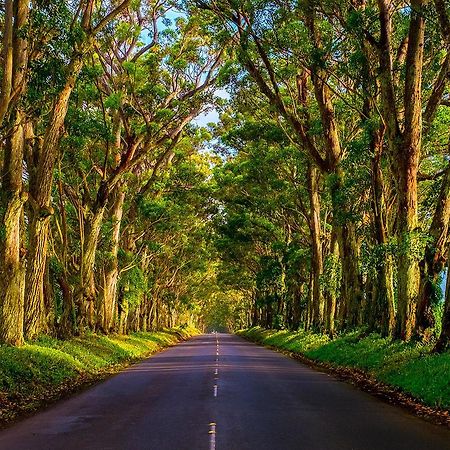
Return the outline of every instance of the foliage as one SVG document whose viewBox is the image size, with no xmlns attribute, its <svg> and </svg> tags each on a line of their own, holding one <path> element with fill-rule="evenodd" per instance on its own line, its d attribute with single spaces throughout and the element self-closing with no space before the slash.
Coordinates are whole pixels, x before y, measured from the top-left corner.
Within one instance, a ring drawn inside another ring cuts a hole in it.
<svg viewBox="0 0 450 450">
<path fill-rule="evenodd" d="M 313 329 L 329 335 L 362 327 L 404 340 L 435 341 L 437 350 L 450 346 L 450 289 L 442 303 L 442 278 L 448 259 L 448 233 L 450 217 L 449 112 L 449 10 L 442 2 L 417 2 L 417 8 L 388 8 L 389 2 L 343 2 L 203 1 L 140 0 L 124 1 L 20 2 L 23 7 L 0 10 L 2 44 L 0 108 L 0 190 L 0 342 L 18 345 L 43 333 L 60 336 L 97 331 L 106 333 L 158 329 L 184 323 L 231 329 L 251 323 L 278 329 Z"/>
</svg>

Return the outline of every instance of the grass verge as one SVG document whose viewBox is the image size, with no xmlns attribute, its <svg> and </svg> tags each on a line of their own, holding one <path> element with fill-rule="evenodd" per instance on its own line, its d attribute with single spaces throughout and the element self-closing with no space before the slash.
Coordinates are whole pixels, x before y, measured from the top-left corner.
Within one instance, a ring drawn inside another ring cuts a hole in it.
<svg viewBox="0 0 450 450">
<path fill-rule="evenodd" d="M 363 383 L 377 385 L 377 389 L 389 391 L 389 396 L 400 397 L 396 394 L 406 393 L 409 400 L 414 400 L 437 410 L 444 422 L 449 423 L 450 397 L 450 352 L 439 354 L 431 354 L 431 346 L 412 342 L 406 343 L 383 338 L 376 334 L 367 335 L 360 331 L 346 334 L 331 340 L 326 336 L 303 331 L 293 332 L 288 331 L 266 330 L 259 327 L 255 327 L 237 332 L 241 336 L 258 343 L 300 355 L 326 369 L 349 376 L 344 378 L 364 378 Z M 429 410 L 422 415 L 430 414 Z"/>
<path fill-rule="evenodd" d="M 34 342 L 28 343 L 22 347 L 0 346 L 0 425 L 4 425 L 17 417 L 32 412 L 41 407 L 81 388 L 99 381 L 131 364 L 148 356 L 164 348 L 197 334 L 195 329 L 182 327 L 155 332 L 143 332 L 126 335 L 113 335 L 107 336 L 91 334 L 66 340 L 60 340 L 45 336 Z"/>
</svg>

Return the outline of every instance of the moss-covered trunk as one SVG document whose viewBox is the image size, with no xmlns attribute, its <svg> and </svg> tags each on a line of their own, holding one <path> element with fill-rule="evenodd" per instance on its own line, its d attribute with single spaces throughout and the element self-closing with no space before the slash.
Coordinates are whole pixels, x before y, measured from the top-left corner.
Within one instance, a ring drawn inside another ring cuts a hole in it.
<svg viewBox="0 0 450 450">
<path fill-rule="evenodd" d="M 354 223 L 348 222 L 338 226 L 337 234 L 339 239 L 339 246 L 342 272 L 341 289 L 341 295 L 339 309 L 339 313 L 340 325 L 344 328 L 354 327 L 360 324 L 360 314 L 362 302 L 362 293 L 360 276 L 359 271 L 359 249 L 356 234 L 356 227 Z"/>
<path fill-rule="evenodd" d="M 103 284 L 103 289 L 99 301 L 99 312 L 101 328 L 105 332 L 111 331 L 114 327 L 114 318 L 117 307 L 117 288 L 119 273 L 118 255 L 121 225 L 125 192 L 116 192 L 115 199 L 111 212 L 112 228 L 111 238 L 109 241 L 108 258 L 105 265 L 105 270 Z"/>
<path fill-rule="evenodd" d="M 2 189 L 0 197 L 1 219 L 0 265 L 1 269 L 0 276 L 0 341 L 8 344 L 19 345 L 23 344 L 24 288 L 24 273 L 25 268 L 22 235 L 23 209 L 27 196 L 23 191 L 22 174 L 22 163 L 25 134 L 22 122 L 22 114 L 17 113 L 14 127 L 6 141 L 2 174 Z"/>
<path fill-rule="evenodd" d="M 333 233 L 336 237 L 338 245 L 341 269 L 340 292 L 339 300 L 337 305 L 339 322 L 338 326 L 342 329 L 358 325 L 362 298 L 362 292 L 359 265 L 359 246 L 356 233 L 356 224 L 351 220 L 350 207 L 348 204 L 348 199 L 344 198 L 344 174 L 341 168 L 337 167 L 335 173 L 330 176 L 330 191 L 332 199 L 333 211 Z"/>
<path fill-rule="evenodd" d="M 392 59 L 393 48 L 392 41 L 392 3 L 387 0 L 378 0 L 380 27 L 379 56 L 380 68 L 379 67 L 383 117 L 386 127 L 393 172 L 396 177 L 398 198 L 397 235 L 399 248 L 398 263 L 398 307 L 395 331 L 396 337 L 406 340 L 410 339 L 414 331 L 416 318 L 416 308 L 419 292 L 419 283 L 418 222 L 417 177 L 422 141 L 422 84 L 425 23 L 425 0 L 411 0 L 410 16 L 405 65 L 405 79 L 402 105 L 398 109 L 397 92 L 399 87 L 394 74 L 394 65 Z"/>
<path fill-rule="evenodd" d="M 2 75 L 0 94 L 0 124 L 3 130 L 1 140 L 4 147 L 3 157 L 0 200 L 0 265 L 1 269 L 0 282 L 0 342 L 17 345 L 23 344 L 24 289 L 25 257 L 23 235 L 23 213 L 27 195 L 23 189 L 23 161 L 25 141 L 28 137 L 28 128 L 25 115 L 18 105 L 27 87 L 28 43 L 27 29 L 29 12 L 29 2 L 25 0 L 5 1 L 2 32 L 2 59 L 1 63 Z"/>
<path fill-rule="evenodd" d="M 420 277 L 419 264 L 417 254 L 417 248 L 419 236 L 417 232 L 418 221 L 417 220 L 417 162 L 413 161 L 405 161 L 406 167 L 402 171 L 400 176 L 398 225 L 399 234 L 398 279 L 398 308 L 396 328 L 396 336 L 407 341 L 411 338 L 415 326 L 416 312 L 416 308 L 419 291 L 419 281 Z"/>
<path fill-rule="evenodd" d="M 336 317 L 337 301 L 337 295 L 340 284 L 340 279 L 339 272 L 337 269 L 339 258 L 339 245 L 336 234 L 332 233 L 330 245 L 330 254 L 328 255 L 329 263 L 329 267 L 327 272 L 325 275 L 328 279 L 324 281 L 327 287 L 324 294 L 326 301 L 325 305 L 326 309 L 325 314 L 325 329 L 330 336 L 334 336 L 336 329 L 335 321 Z"/>
<path fill-rule="evenodd" d="M 320 210 L 320 196 L 319 192 L 320 182 L 320 171 L 309 163 L 308 172 L 308 186 L 310 206 L 310 223 L 311 245 L 311 291 L 312 313 L 312 326 L 317 329 L 322 329 L 324 318 L 324 299 L 320 285 L 320 281 L 323 271 L 323 261 L 321 235 Z"/>
<path fill-rule="evenodd" d="M 372 160 L 372 169 L 371 174 L 372 180 L 372 199 L 373 219 L 376 243 L 379 249 L 379 258 L 372 290 L 371 303 L 368 308 L 369 315 L 368 319 L 369 327 L 374 330 L 379 329 L 385 336 L 393 334 L 395 325 L 395 305 L 394 282 L 394 260 L 387 247 L 388 241 L 387 210 L 384 191 L 383 175 L 381 165 L 381 160 L 383 140 L 383 133 L 379 130 L 373 135 L 371 146 L 374 153 Z"/>
<path fill-rule="evenodd" d="M 99 236 L 103 220 L 105 210 L 105 206 L 102 205 L 95 209 L 85 222 L 84 233 L 84 238 L 82 244 L 82 251 L 80 269 L 79 285 L 77 290 L 76 303 L 78 307 L 79 314 L 77 318 L 79 331 L 81 331 L 85 328 L 93 329 L 95 325 L 96 295 L 96 291 L 94 274 L 95 266 L 95 260 Z"/>
</svg>

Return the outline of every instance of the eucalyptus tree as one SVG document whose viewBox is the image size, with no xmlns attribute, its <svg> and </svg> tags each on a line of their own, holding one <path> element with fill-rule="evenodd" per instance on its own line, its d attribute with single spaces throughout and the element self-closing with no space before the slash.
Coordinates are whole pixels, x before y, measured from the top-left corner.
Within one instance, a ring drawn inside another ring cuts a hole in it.
<svg viewBox="0 0 450 450">
<path fill-rule="evenodd" d="M 116 308 L 122 218 L 124 205 L 133 205 L 133 193 L 128 187 L 129 182 L 138 177 L 142 185 L 131 185 L 144 195 L 174 160 L 175 149 L 189 123 L 214 102 L 213 86 L 222 75 L 220 65 L 227 50 L 214 44 L 196 15 L 182 13 L 171 1 L 124 1 L 24 2 L 17 0 L 5 2 L 2 42 L 0 113 L 2 125 L 2 242 L 0 254 L 2 264 L 1 337 L 4 342 L 21 344 L 24 329 L 27 338 L 33 338 L 42 332 L 52 332 L 54 323 L 63 334 L 96 326 L 108 331 L 114 328 L 113 319 Z M 95 273 L 95 262 L 99 252 L 99 241 L 108 256 L 102 280 Z M 177 20 L 171 26 L 166 15 L 172 10 Z"/>
<path fill-rule="evenodd" d="M 432 176 L 425 177 L 419 173 L 419 180 L 425 178 L 442 178 L 437 189 L 438 194 L 434 198 L 434 209 L 432 219 L 428 229 L 428 238 L 423 258 L 419 265 L 421 273 L 417 314 L 416 331 L 420 335 L 429 327 L 436 325 L 433 313 L 433 302 L 439 289 L 440 275 L 448 257 L 448 231 L 450 215 L 450 185 L 448 156 L 450 152 L 450 137 L 448 131 L 450 123 L 449 106 L 448 100 L 449 96 L 450 54 L 450 6 L 441 0 L 436 0 L 434 4 L 438 25 L 432 20 L 428 20 L 428 26 L 438 35 L 433 38 L 434 52 L 424 72 L 427 86 L 423 116 L 424 144 L 422 166 L 426 162 L 432 169 Z M 447 320 L 444 313 L 444 324 Z"/>
<path fill-rule="evenodd" d="M 93 49 L 95 41 L 99 34 L 129 6 L 131 0 L 125 0 L 119 4 L 106 2 L 99 4 L 92 0 L 76 2 L 66 6 L 63 33 L 68 33 L 64 38 L 68 44 L 63 54 L 58 55 L 65 63 L 61 81 L 56 88 L 47 113 L 49 118 L 41 121 L 42 115 L 36 118 L 32 149 L 26 161 L 30 179 L 29 186 L 30 220 L 29 231 L 29 251 L 27 260 L 25 316 L 24 329 L 26 337 L 33 338 L 47 327 L 44 315 L 45 306 L 44 295 L 44 276 L 46 268 L 47 247 L 50 219 L 53 213 L 52 200 L 53 174 L 60 150 L 59 146 L 70 98 L 80 73 L 86 61 L 87 54 Z M 46 45 L 52 46 L 51 39 Z"/>
<path fill-rule="evenodd" d="M 1 229 L 0 264 L 2 271 L 0 278 L 0 339 L 4 342 L 20 345 L 23 341 L 22 323 L 24 312 L 24 258 L 21 225 L 23 214 L 23 206 L 27 199 L 27 193 L 23 190 L 22 171 L 22 163 L 25 144 L 28 132 L 23 120 L 23 110 L 21 100 L 26 90 L 27 81 L 26 77 L 29 55 L 28 33 L 29 1 L 5 1 L 2 25 L 2 55 L 1 64 L 2 74 L 0 98 L 0 120 L 2 145 L 1 212 Z"/>
<path fill-rule="evenodd" d="M 91 209 L 92 215 L 86 223 L 84 257 L 81 265 L 83 276 L 80 288 L 80 304 L 94 299 L 92 284 L 96 244 L 104 212 L 110 196 L 118 184 L 122 183 L 125 175 L 146 170 L 151 173 L 146 188 L 151 185 L 152 179 L 158 171 L 162 170 L 173 158 L 172 152 L 185 127 L 213 100 L 211 96 L 211 87 L 215 80 L 222 51 L 206 47 L 207 36 L 200 36 L 193 21 L 178 19 L 175 30 L 166 32 L 159 41 L 160 34 L 156 28 L 152 31 L 153 35 L 153 46 L 148 45 L 140 49 L 132 36 L 125 37 L 130 43 L 121 43 L 126 49 L 116 49 L 108 44 L 99 54 L 100 60 L 104 68 L 104 74 L 100 82 L 100 89 L 106 98 L 108 112 L 117 115 L 117 130 L 113 130 L 114 134 L 121 132 L 123 136 L 115 150 L 115 159 L 112 163 L 112 167 L 103 166 L 101 170 L 103 175 L 97 192 L 94 196 L 95 202 Z M 110 295 L 103 298 L 110 305 L 115 295 L 112 289 Z M 116 100 L 117 105 L 111 105 L 110 99 Z M 128 48 L 135 45 L 136 49 Z"/>
</svg>

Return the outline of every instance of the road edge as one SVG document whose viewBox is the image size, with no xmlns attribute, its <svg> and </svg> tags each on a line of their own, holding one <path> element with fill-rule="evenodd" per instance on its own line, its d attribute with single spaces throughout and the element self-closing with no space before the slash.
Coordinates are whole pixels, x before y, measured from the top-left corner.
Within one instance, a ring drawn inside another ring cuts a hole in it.
<svg viewBox="0 0 450 450">
<path fill-rule="evenodd" d="M 54 387 L 43 395 L 37 396 L 23 396 L 15 403 L 10 407 L 0 404 L 0 430 L 8 428 L 25 418 L 30 417 L 45 410 L 59 402 L 67 399 L 109 379 L 120 373 L 133 365 L 140 363 L 153 356 L 181 343 L 189 340 L 198 335 L 196 334 L 183 335 L 176 333 L 177 339 L 175 342 L 162 345 L 153 350 L 147 351 L 136 357 L 124 360 L 124 361 L 104 367 L 95 372 L 87 372 L 81 373 L 74 377 L 69 378 L 62 383 Z"/>
<path fill-rule="evenodd" d="M 449 411 L 443 409 L 430 407 L 411 395 L 394 386 L 377 380 L 367 372 L 360 369 L 345 367 L 322 362 L 309 358 L 302 354 L 294 352 L 275 346 L 266 344 L 243 334 L 235 334 L 234 335 L 245 340 L 285 355 L 315 370 L 329 374 L 339 380 L 350 384 L 365 392 L 370 394 L 380 399 L 389 404 L 400 407 L 415 416 L 437 425 L 445 427 L 450 429 L 450 416 Z"/>
</svg>

